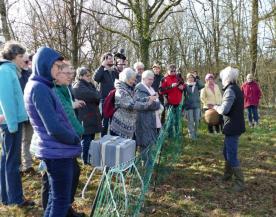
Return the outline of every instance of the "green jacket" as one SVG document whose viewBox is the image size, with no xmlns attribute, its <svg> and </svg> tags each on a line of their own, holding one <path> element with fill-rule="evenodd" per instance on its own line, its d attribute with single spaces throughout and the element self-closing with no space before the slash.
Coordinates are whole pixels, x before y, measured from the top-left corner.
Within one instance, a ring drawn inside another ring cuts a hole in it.
<svg viewBox="0 0 276 217">
<path fill-rule="evenodd" d="M 84 129 L 83 127 L 77 118 L 74 111 L 72 104 L 71 98 L 68 87 L 64 85 L 60 86 L 56 85 L 54 89 L 57 95 L 61 102 L 68 119 L 70 123 L 78 135 L 80 136 L 84 133 Z"/>
</svg>

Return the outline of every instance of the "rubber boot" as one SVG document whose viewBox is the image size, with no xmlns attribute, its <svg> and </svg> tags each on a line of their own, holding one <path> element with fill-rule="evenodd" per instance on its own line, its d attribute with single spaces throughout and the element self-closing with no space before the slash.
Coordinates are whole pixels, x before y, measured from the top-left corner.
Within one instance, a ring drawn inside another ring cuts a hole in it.
<svg viewBox="0 0 276 217">
<path fill-rule="evenodd" d="M 224 174 L 222 178 L 222 181 L 228 181 L 232 179 L 233 172 L 232 168 L 227 160 L 226 162 L 225 160 L 224 170 Z"/>
<path fill-rule="evenodd" d="M 235 192 L 240 192 L 244 190 L 245 188 L 244 178 L 243 173 L 240 167 L 233 167 L 232 169 L 235 177 L 233 189 L 231 189 Z"/>
</svg>

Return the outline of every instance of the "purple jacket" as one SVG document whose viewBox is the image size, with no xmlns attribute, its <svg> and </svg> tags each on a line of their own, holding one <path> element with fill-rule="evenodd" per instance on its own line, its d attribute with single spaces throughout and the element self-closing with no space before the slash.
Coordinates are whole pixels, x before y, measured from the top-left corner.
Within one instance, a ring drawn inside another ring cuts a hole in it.
<svg viewBox="0 0 276 217">
<path fill-rule="evenodd" d="M 51 69 L 55 61 L 62 57 L 57 52 L 49 48 L 43 47 L 38 50 L 34 57 L 33 64 L 33 72 L 25 88 L 24 99 L 27 112 L 34 130 L 34 134 L 32 139 L 30 151 L 37 157 L 43 159 L 49 159 L 72 158 L 77 156 L 80 154 L 81 150 L 79 137 L 73 129 L 68 120 L 61 104 L 59 100 L 52 89 L 53 85 L 53 80 L 51 76 Z"/>
</svg>

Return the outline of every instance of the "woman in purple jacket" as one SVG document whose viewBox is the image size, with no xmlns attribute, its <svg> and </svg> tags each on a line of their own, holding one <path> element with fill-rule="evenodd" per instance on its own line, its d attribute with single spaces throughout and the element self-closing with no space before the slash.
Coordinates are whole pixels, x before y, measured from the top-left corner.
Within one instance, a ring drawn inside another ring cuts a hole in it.
<svg viewBox="0 0 276 217">
<path fill-rule="evenodd" d="M 28 83 L 26 84 L 24 99 L 27 112 L 34 130 L 30 151 L 38 158 L 44 161 L 47 170 L 50 188 L 49 193 L 49 197 L 47 207 L 44 214 L 44 217 L 66 217 L 70 205 L 73 174 L 74 158 L 80 155 L 81 150 L 79 137 L 75 132 L 69 122 L 60 102 L 52 89 L 54 85 L 53 81 L 61 72 L 62 59 L 61 55 L 51 48 L 41 47 L 34 56 L 32 70 L 33 72 Z"/>
</svg>

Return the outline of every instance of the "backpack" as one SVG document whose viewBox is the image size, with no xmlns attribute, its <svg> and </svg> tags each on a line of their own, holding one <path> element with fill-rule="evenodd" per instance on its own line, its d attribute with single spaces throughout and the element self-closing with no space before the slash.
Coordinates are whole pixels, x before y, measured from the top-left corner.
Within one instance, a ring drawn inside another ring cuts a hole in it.
<svg viewBox="0 0 276 217">
<path fill-rule="evenodd" d="M 104 101 L 103 108 L 103 117 L 106 118 L 112 118 L 114 113 L 115 113 L 116 110 L 115 105 L 115 95 L 116 89 L 112 89 L 107 96 Z"/>
</svg>

